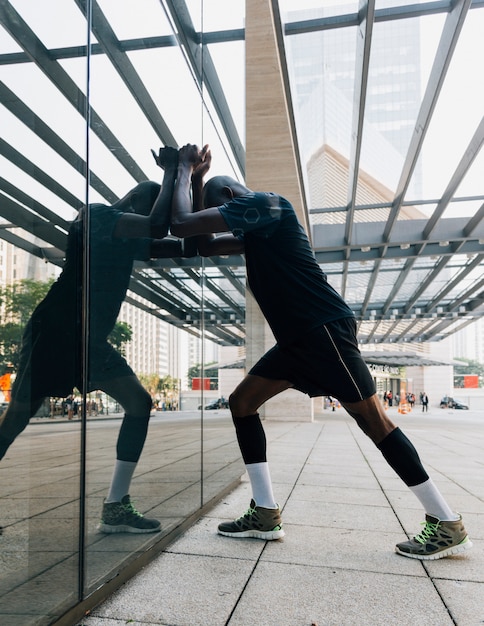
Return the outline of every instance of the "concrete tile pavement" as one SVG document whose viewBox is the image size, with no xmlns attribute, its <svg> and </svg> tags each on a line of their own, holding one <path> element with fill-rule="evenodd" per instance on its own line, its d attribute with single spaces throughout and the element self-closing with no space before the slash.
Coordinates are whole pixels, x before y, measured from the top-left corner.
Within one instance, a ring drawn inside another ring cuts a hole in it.
<svg viewBox="0 0 484 626">
<path fill-rule="evenodd" d="M 421 562 L 394 554 L 394 543 L 418 532 L 423 515 L 420 504 L 382 459 L 381 455 L 343 410 L 325 414 L 312 423 L 265 422 L 270 466 L 277 498 L 282 508 L 286 537 L 270 543 L 254 539 L 233 539 L 217 535 L 216 526 L 221 520 L 237 518 L 247 507 L 251 496 L 247 478 L 170 547 L 82 621 L 83 626 L 157 625 L 170 626 L 377 626 L 381 625 L 476 626 L 484 622 L 484 412 L 435 410 L 423 416 L 417 411 L 400 416 L 395 409 L 391 415 L 415 444 L 428 471 L 454 509 L 462 513 L 474 548 L 463 555 L 435 561 Z"/>
</svg>

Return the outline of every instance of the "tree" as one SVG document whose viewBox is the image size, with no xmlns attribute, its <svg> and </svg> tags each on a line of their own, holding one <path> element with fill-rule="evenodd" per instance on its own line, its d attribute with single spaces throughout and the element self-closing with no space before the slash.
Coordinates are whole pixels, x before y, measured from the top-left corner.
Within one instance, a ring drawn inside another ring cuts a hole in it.
<svg viewBox="0 0 484 626">
<path fill-rule="evenodd" d="M 159 379 L 159 383 L 157 391 L 162 395 L 163 401 L 166 405 L 170 405 L 170 408 L 173 408 L 173 403 L 178 400 L 179 384 L 179 380 L 169 375 L 167 375 Z"/>
<path fill-rule="evenodd" d="M 55 280 L 53 278 L 47 281 L 39 281 L 31 279 L 23 279 L 0 288 L 0 376 L 6 372 L 13 372 L 17 370 L 19 361 L 21 341 L 24 329 L 35 308 L 44 298 Z M 132 330 L 130 325 L 124 322 L 117 322 L 107 340 L 124 356 L 125 345 L 132 338 Z"/>
<path fill-rule="evenodd" d="M 125 344 L 131 340 L 132 336 L 132 327 L 127 323 L 122 321 L 118 321 L 115 325 L 108 338 L 109 343 L 125 357 Z"/>
<path fill-rule="evenodd" d="M 0 374 L 17 369 L 19 358 L 21 341 L 24 328 L 38 303 L 44 298 L 55 279 L 47 281 L 38 281 L 30 279 L 23 279 L 0 288 Z"/>
<path fill-rule="evenodd" d="M 204 367 L 202 364 L 196 364 L 189 368 L 187 377 L 190 389 L 192 386 L 192 379 L 202 377 L 202 371 L 203 373 L 203 378 L 210 379 L 210 389 L 218 389 L 218 367 L 211 367 L 216 363 L 214 362 L 206 364 Z"/>
<path fill-rule="evenodd" d="M 478 375 L 479 379 L 479 387 L 484 387 L 484 364 L 475 360 L 464 358 L 456 358 L 455 360 L 462 362 L 462 365 L 454 365 L 454 387 L 459 387 L 464 385 L 460 382 L 463 380 L 463 376 L 468 375 Z"/>
<path fill-rule="evenodd" d="M 138 378 L 143 386 L 148 392 L 151 396 L 153 401 L 155 397 L 158 390 L 159 385 L 160 381 L 160 378 L 158 374 L 137 374 Z"/>
</svg>

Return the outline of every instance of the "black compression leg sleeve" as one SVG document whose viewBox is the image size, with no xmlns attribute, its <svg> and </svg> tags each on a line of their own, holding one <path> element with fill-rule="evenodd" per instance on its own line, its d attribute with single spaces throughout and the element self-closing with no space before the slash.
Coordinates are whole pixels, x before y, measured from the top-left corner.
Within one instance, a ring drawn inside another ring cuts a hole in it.
<svg viewBox="0 0 484 626">
<path fill-rule="evenodd" d="M 233 421 L 235 426 L 237 438 L 242 455 L 245 464 L 250 464 L 262 462 L 266 462 L 266 440 L 265 433 L 258 413 L 243 417 L 233 417 Z"/>
<path fill-rule="evenodd" d="M 417 485 L 427 481 L 429 477 L 424 468 L 421 462 L 418 454 L 414 446 L 402 431 L 397 427 L 377 445 L 386 460 L 398 475 L 405 483 L 409 487 Z"/>
<path fill-rule="evenodd" d="M 118 437 L 116 451 L 118 460 L 133 462 L 137 462 L 141 454 L 147 434 L 150 415 L 140 417 L 125 414 Z"/>
</svg>

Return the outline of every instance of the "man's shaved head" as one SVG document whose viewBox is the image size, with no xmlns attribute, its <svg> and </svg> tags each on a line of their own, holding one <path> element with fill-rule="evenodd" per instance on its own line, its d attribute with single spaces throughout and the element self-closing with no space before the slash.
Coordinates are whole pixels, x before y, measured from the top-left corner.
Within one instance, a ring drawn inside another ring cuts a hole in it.
<svg viewBox="0 0 484 626">
<path fill-rule="evenodd" d="M 250 190 L 242 184 L 229 176 L 223 175 L 219 175 L 208 180 L 204 186 L 203 193 L 203 204 L 204 208 L 207 208 L 220 206 L 234 197 L 247 194 Z"/>
</svg>

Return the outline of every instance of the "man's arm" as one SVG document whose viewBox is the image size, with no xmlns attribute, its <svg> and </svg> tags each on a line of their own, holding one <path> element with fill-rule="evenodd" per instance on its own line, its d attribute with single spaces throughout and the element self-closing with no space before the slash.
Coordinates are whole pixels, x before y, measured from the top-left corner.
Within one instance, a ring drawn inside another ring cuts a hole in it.
<svg viewBox="0 0 484 626">
<path fill-rule="evenodd" d="M 244 248 L 242 243 L 232 235 L 220 235 L 216 237 L 213 233 L 207 233 L 196 236 L 199 254 L 204 257 L 227 254 L 238 254 L 244 252 Z M 191 180 L 192 193 L 193 213 L 203 210 L 203 181 L 211 166 L 211 152 L 207 144 L 200 153 L 200 162 L 193 168 Z"/>
<path fill-rule="evenodd" d="M 202 256 L 209 256 L 221 254 L 234 254 L 243 252 L 243 244 L 231 234 L 218 237 L 213 237 L 213 233 L 227 233 L 229 228 L 218 208 L 210 208 L 194 212 L 190 191 L 194 170 L 202 171 L 199 167 L 210 152 L 205 148 L 200 152 L 197 146 L 188 144 L 179 150 L 178 173 L 173 194 L 171 232 L 176 236 L 185 237 L 209 235 L 199 239 L 199 251 Z M 198 209 L 201 203 L 202 183 L 203 175 L 195 177 L 194 199 Z"/>
<path fill-rule="evenodd" d="M 161 239 L 168 234 L 172 199 L 178 163 L 178 152 L 175 148 L 166 147 L 160 148 L 158 156 L 152 152 L 158 166 L 165 170 L 160 191 L 150 211 L 141 211 L 145 214 L 131 213 L 126 213 L 119 218 L 113 235 L 118 238 L 141 238 L 145 237 Z"/>
<path fill-rule="evenodd" d="M 191 239 L 182 239 L 167 238 L 163 239 L 155 239 L 151 241 L 150 248 L 150 258 L 176 258 L 174 257 L 191 258 L 198 255 L 198 251 L 196 246 Z"/>
</svg>

